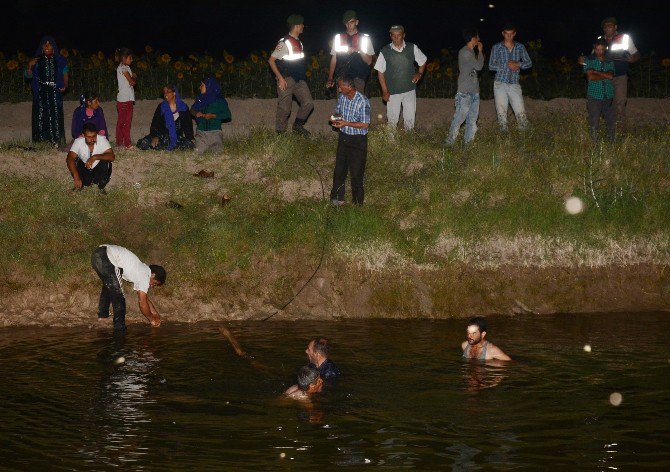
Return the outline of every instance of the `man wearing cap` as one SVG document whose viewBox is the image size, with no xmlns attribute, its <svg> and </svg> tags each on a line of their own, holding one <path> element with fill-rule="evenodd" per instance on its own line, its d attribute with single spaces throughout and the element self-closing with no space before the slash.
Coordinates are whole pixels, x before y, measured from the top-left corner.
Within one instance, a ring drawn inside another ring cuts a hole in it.
<svg viewBox="0 0 670 472">
<path fill-rule="evenodd" d="M 356 90 L 364 94 L 365 85 L 370 73 L 370 66 L 374 52 L 370 35 L 359 33 L 358 28 L 359 21 L 355 11 L 349 10 L 344 13 L 342 20 L 347 32 L 335 35 L 331 50 L 331 60 L 326 88 L 331 88 L 335 86 L 335 77 L 349 76 L 354 78 Z"/>
<path fill-rule="evenodd" d="M 604 35 L 598 38 L 604 38 L 608 45 L 606 58 L 614 62 L 614 77 L 612 81 L 614 88 L 614 105 L 616 112 L 616 117 L 617 121 L 622 121 L 625 117 L 625 110 L 627 99 L 627 89 L 629 64 L 637 62 L 640 58 L 640 54 L 635 46 L 631 37 L 627 34 L 622 34 L 617 31 L 617 20 L 613 17 L 609 17 L 604 19 L 601 23 Z"/>
<path fill-rule="evenodd" d="M 383 100 L 387 103 L 387 115 L 389 128 L 395 129 L 399 120 L 400 112 L 402 106 L 404 129 L 408 131 L 414 128 L 416 109 L 416 85 L 423 75 L 427 59 L 421 50 L 414 44 L 405 41 L 405 31 L 403 25 L 393 25 L 390 29 L 391 44 L 384 46 L 381 50 L 374 67 L 377 71 Z M 415 68 L 415 62 L 419 67 L 417 72 Z"/>
<path fill-rule="evenodd" d="M 313 100 L 306 81 L 306 67 L 305 56 L 302 43 L 298 38 L 304 29 L 304 18 L 297 14 L 291 14 L 287 20 L 289 31 L 287 35 L 280 39 L 275 49 L 268 60 L 270 67 L 277 80 L 278 97 L 275 128 L 278 134 L 285 132 L 291 112 L 294 96 L 300 105 L 293 126 L 293 131 L 308 137 L 310 133 L 303 127 L 314 108 Z"/>
</svg>

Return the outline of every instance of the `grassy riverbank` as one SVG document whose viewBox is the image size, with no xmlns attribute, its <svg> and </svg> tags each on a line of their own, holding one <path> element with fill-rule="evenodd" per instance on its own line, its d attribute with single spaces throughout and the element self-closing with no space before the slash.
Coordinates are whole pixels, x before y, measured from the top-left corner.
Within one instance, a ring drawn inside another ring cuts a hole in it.
<svg viewBox="0 0 670 472">
<path fill-rule="evenodd" d="M 166 265 L 169 283 L 158 294 L 171 318 L 178 320 L 254 316 L 254 312 L 271 313 L 289 300 L 315 270 L 325 246 L 322 268 L 285 316 L 395 316 L 404 310 L 408 315 L 439 316 L 461 315 L 471 299 L 481 300 L 478 310 L 491 312 L 527 305 L 528 297 L 546 301 L 556 288 L 546 284 L 532 285 L 538 273 L 573 273 L 583 284 L 585 275 L 629 271 L 637 278 L 659 273 L 654 287 L 630 287 L 655 293 L 653 308 L 666 307 L 670 290 L 663 271 L 670 261 L 670 135 L 666 128 L 635 128 L 621 134 L 618 143 L 591 145 L 582 119 L 558 117 L 536 121 L 531 131 L 503 134 L 491 129 L 481 130 L 473 146 L 442 150 L 443 132 L 399 134 L 393 140 L 380 128 L 370 133 L 365 206 L 333 208 L 328 203 L 336 134 L 306 139 L 259 129 L 226 142 L 226 152 L 196 156 L 190 153 L 158 154 L 119 151 L 107 197 L 89 189 L 79 194 L 68 193 L 71 183 L 62 154 L 43 149 L 28 151 L 7 142 L 0 147 L 2 201 L 0 205 L 0 292 L 5 300 L 0 309 L 17 315 L 31 307 L 22 305 L 15 295 L 33 293 L 35 306 L 52 306 L 60 312 L 88 297 L 84 307 L 95 305 L 97 281 L 89 262 L 92 248 L 108 241 L 129 247 L 145 260 Z M 500 288 L 517 276 L 529 282 L 528 294 L 494 292 L 490 280 L 499 278 Z M 582 198 L 584 211 L 572 216 L 565 211 L 565 199 L 571 196 Z M 570 300 L 571 308 L 589 310 L 595 307 Z M 214 179 L 192 175 L 202 169 L 214 172 Z M 560 303 L 538 311 L 564 310 Z M 90 320 L 91 311 L 72 316 Z M 466 291 L 460 278 L 469 273 Z M 479 283 L 475 274 L 487 274 Z"/>
</svg>

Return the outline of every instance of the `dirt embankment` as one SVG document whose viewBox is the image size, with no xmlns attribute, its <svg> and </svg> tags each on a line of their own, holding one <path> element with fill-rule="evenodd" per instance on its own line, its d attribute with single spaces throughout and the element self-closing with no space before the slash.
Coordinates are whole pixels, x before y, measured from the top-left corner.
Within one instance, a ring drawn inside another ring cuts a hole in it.
<svg viewBox="0 0 670 472">
<path fill-rule="evenodd" d="M 224 133 L 231 135 L 248 132 L 255 127 L 274 128 L 276 99 L 229 99 L 233 119 L 231 123 L 224 125 Z M 31 102 L 13 103 L 0 103 L 0 116 L 7 117 L 0 122 L 0 141 L 17 140 L 29 140 L 31 135 Z M 635 123 L 657 124 L 661 122 L 670 123 L 670 99 L 631 98 L 628 102 L 627 110 L 628 118 Z M 418 99 L 417 110 L 417 127 L 425 129 L 448 127 L 454 112 L 454 101 L 450 99 L 423 99 Z M 543 115 L 572 113 L 576 111 L 581 115 L 585 115 L 585 100 L 560 98 L 548 101 L 544 101 L 526 98 L 525 103 L 530 119 Z M 159 100 L 144 100 L 136 102 L 134 111 L 131 137 L 135 141 L 148 134 L 152 117 Z M 328 119 L 336 104 L 336 100 L 316 100 L 315 109 L 306 126 L 310 132 L 323 133 L 332 132 Z M 492 100 L 482 100 L 480 107 L 480 127 L 493 124 L 495 120 L 495 108 Z M 386 108 L 380 98 L 371 98 L 372 123 L 383 123 L 386 118 Z M 101 105 L 104 111 L 110 133 L 114 137 L 117 118 L 115 102 L 106 102 Z M 68 137 L 72 114 L 78 103 L 74 101 L 65 101 L 64 106 L 66 133 Z M 298 105 L 294 103 L 294 115 Z M 193 101 L 187 100 L 188 105 Z"/>
</svg>

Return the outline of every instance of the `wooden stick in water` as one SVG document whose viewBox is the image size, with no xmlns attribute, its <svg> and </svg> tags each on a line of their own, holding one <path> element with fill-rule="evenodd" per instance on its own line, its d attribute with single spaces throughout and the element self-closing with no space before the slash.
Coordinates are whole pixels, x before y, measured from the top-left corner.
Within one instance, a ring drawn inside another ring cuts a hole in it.
<svg viewBox="0 0 670 472">
<path fill-rule="evenodd" d="M 248 358 L 247 354 L 241 347 L 241 346 L 237 340 L 227 327 L 220 327 L 220 332 L 226 337 L 237 354 L 239 356 L 244 358 Z"/>
</svg>

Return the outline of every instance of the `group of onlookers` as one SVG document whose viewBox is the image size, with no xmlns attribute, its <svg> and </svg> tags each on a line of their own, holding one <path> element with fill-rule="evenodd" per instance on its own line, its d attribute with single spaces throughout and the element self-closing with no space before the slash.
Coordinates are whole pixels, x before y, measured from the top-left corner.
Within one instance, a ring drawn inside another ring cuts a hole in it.
<svg viewBox="0 0 670 472">
<path fill-rule="evenodd" d="M 355 11 L 349 9 L 343 16 L 344 32 L 336 34 L 332 41 L 330 66 L 326 86 L 338 91 L 338 103 L 330 121 L 339 134 L 331 195 L 332 204 L 343 205 L 345 176 L 350 175 L 354 203 L 362 204 L 364 199 L 363 181 L 367 156 L 367 135 L 370 123 L 370 103 L 364 92 L 375 54 L 371 37 L 358 31 L 359 19 Z M 222 146 L 221 124 L 231 119 L 230 109 L 215 78 L 207 78 L 200 84 L 200 94 L 190 109 L 173 84 L 163 87 L 163 101 L 156 108 L 148 134 L 136 143 L 138 149 L 195 149 L 200 152 Z M 604 35 L 598 38 L 589 57 L 579 57 L 588 80 L 587 103 L 589 130 L 593 139 L 597 139 L 600 117 L 604 115 L 609 141 L 615 141 L 616 121 L 623 119 L 627 93 L 627 75 L 629 64 L 639 60 L 640 55 L 629 35 L 617 32 L 617 20 L 609 16 L 601 24 Z M 404 129 L 410 130 L 414 128 L 416 109 L 416 88 L 424 73 L 427 58 L 418 46 L 405 40 L 405 27 L 394 24 L 389 30 L 391 42 L 381 49 L 373 66 L 378 74 L 383 101 L 387 104 L 388 127 L 396 129 L 402 111 Z M 300 105 L 292 127 L 292 131 L 309 136 L 304 126 L 315 106 L 307 83 L 306 57 L 300 37 L 304 29 L 304 18 L 296 13 L 287 18 L 288 33 L 279 40 L 268 61 L 277 82 L 278 97 L 275 126 L 278 133 L 286 132 L 294 98 Z M 68 66 L 52 37 L 43 37 L 24 74 L 32 81 L 33 99 L 32 140 L 64 143 L 62 94 L 68 86 Z M 514 39 L 517 33 L 514 24 L 508 23 L 502 27 L 503 40 L 491 47 L 488 68 L 496 73 L 493 89 L 497 120 L 503 130 L 507 129 L 508 110 L 511 105 L 520 130 L 528 126 L 520 80 L 520 71 L 532 68 L 532 61 L 525 47 Z M 455 144 L 461 125 L 465 123 L 464 143 L 470 143 L 475 137 L 479 112 L 479 74 L 485 63 L 484 47 L 476 29 L 465 29 L 463 36 L 465 44 L 458 52 L 459 72 L 454 114 L 445 143 L 448 147 Z M 119 50 L 116 141 L 117 147 L 135 149 L 130 138 L 137 75 L 131 71 L 133 52 L 124 48 Z M 77 146 L 72 145 L 69 156 L 84 148 L 86 129 L 104 138 L 109 136 L 104 116 L 97 95 L 84 92 L 72 120 L 72 136 Z M 194 134 L 192 120 L 197 123 Z M 89 153 L 93 151 L 89 138 Z"/>
</svg>

